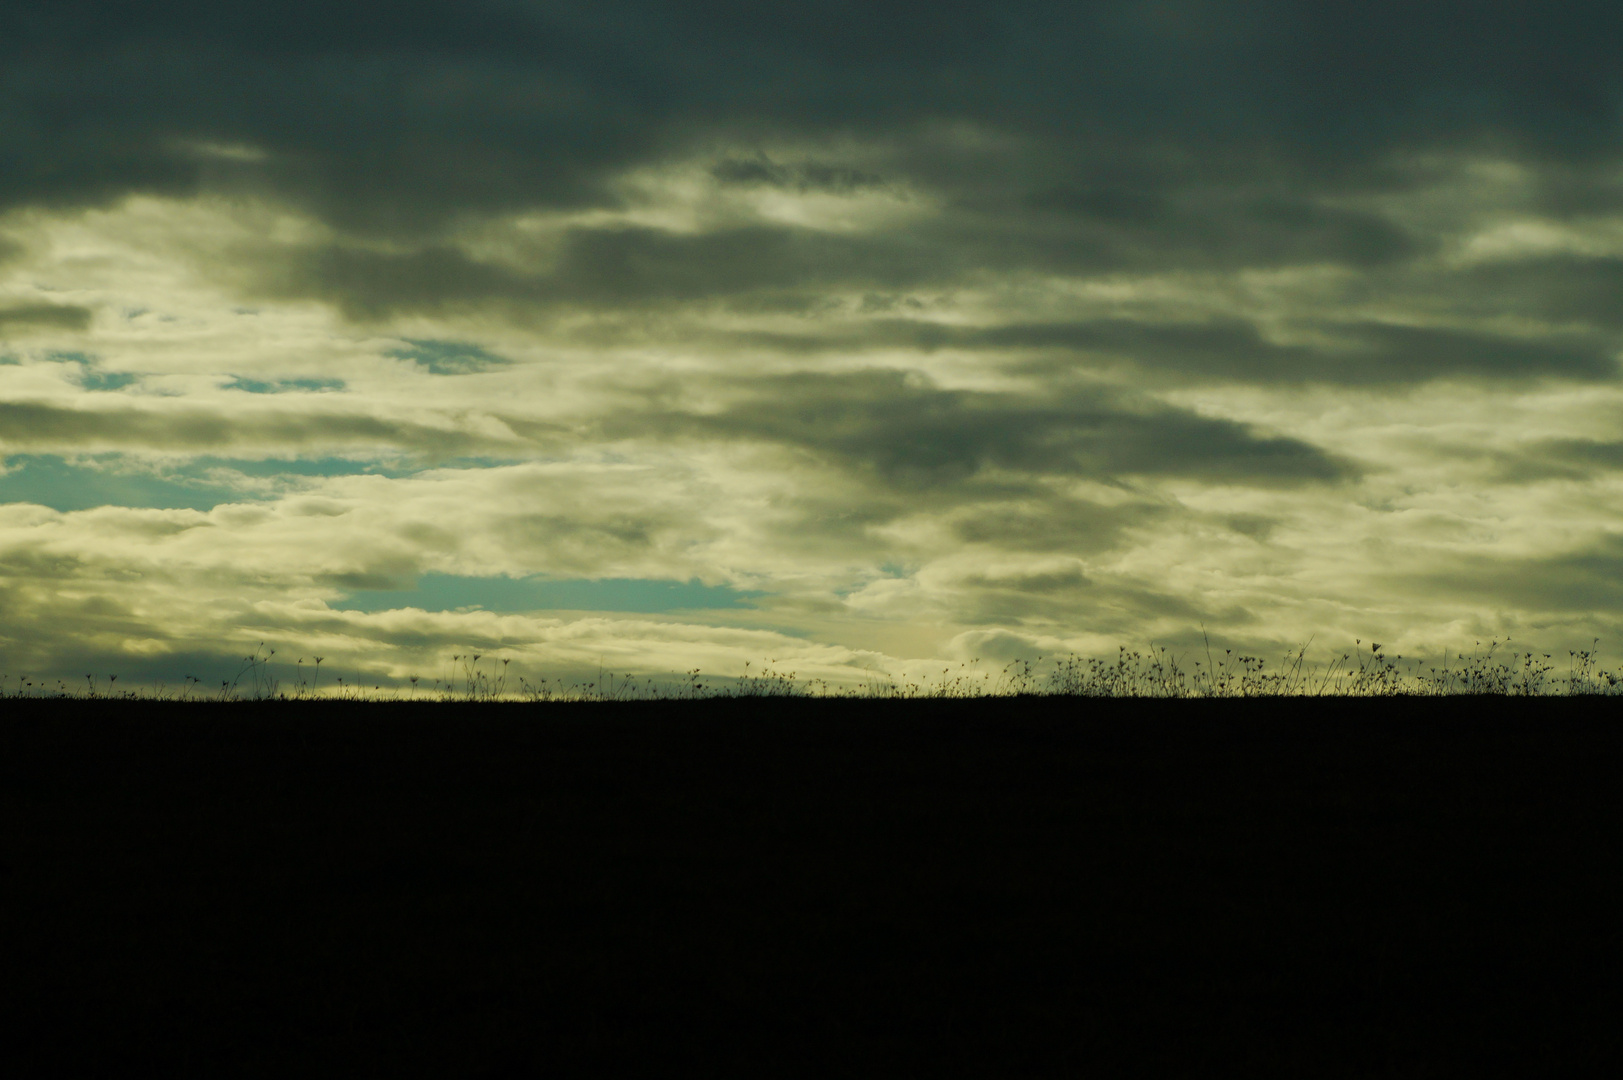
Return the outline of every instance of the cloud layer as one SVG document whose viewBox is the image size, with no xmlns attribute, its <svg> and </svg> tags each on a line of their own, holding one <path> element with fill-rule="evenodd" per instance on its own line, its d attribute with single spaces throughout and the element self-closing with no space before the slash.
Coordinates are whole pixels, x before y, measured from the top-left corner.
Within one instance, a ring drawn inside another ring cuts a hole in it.
<svg viewBox="0 0 1623 1080">
<path fill-rule="evenodd" d="M 44 673 L 99 663 L 171 678 L 262 641 L 342 659 L 357 678 L 396 679 L 465 648 L 503 650 L 537 670 L 592 670 L 592 649 L 647 672 L 787 658 L 832 679 L 940 669 L 941 662 L 1213 636 L 1256 650 L 1358 635 L 1433 650 L 1499 634 L 1583 644 L 1621 623 L 1607 575 L 1616 561 L 1623 242 L 1621 14 L 1613 5 L 1142 2 L 769 5 L 420 0 L 391 6 L 66 1 L 0 14 L 0 667 Z M 455 582 L 527 582 L 529 610 L 445 592 Z M 633 582 L 614 612 L 559 606 L 617 594 L 591 582 Z"/>
</svg>

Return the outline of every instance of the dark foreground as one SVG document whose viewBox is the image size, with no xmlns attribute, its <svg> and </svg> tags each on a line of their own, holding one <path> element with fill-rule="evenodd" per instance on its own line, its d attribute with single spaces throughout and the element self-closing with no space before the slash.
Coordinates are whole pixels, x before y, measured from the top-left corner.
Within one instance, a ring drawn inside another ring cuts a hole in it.
<svg viewBox="0 0 1623 1080">
<path fill-rule="evenodd" d="M 1617 1061 L 1623 870 L 1623 703 L 1599 701 L 1219 704 L 767 702 L 609 706 L 168 706 L 160 714 L 117 704 L 0 702 L 0 935 L 9 1075 L 152 1069 L 166 1074 L 522 1076 L 566 1069 L 804 1075 L 1437 1076 L 1485 1065 L 1538 1075 Z"/>
</svg>

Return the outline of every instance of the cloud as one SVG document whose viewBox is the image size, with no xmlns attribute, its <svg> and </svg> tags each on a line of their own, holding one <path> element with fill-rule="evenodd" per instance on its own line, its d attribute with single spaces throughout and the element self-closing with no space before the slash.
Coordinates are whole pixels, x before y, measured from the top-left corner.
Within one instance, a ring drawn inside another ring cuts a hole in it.
<svg viewBox="0 0 1623 1080">
<path fill-rule="evenodd" d="M 1049 638 L 1048 647 L 1045 651 L 1044 642 L 1036 638 L 1001 628 L 966 631 L 954 637 L 945 650 L 947 657 L 963 660 L 982 659 L 1006 663 L 1024 660 L 1032 660 L 1057 650 L 1051 647 L 1057 645 L 1063 651 L 1063 645 Z"/>
<path fill-rule="evenodd" d="M 1387 374 L 1389 380 L 1397 371 L 1422 372 L 1437 378 L 1456 375 L 1514 379 L 1542 375 L 1589 380 L 1609 379 L 1617 375 L 1616 345 L 1601 341 L 1574 339 L 1562 336 L 1516 337 L 1444 328 L 1365 323 L 1353 328 L 1352 337 L 1364 355 L 1348 357 L 1348 366 L 1367 364 Z"/>
<path fill-rule="evenodd" d="M 1084 499 L 1049 496 L 1014 501 L 991 499 L 971 503 L 950 518 L 953 533 L 965 543 L 1017 547 L 1028 552 L 1094 553 L 1107 550 L 1123 542 L 1126 529 L 1150 526 L 1170 511 L 1152 500 L 1140 499 L 1112 505 Z"/>
<path fill-rule="evenodd" d="M 336 305 L 351 319 L 365 320 L 412 312 L 441 313 L 495 305 L 530 313 L 663 306 L 787 293 L 797 295 L 834 286 L 894 287 L 931 279 L 927 258 L 873 242 L 772 225 L 749 225 L 696 234 L 644 227 L 581 228 L 567 231 L 547 266 L 530 268 L 475 259 L 456 247 L 442 245 L 389 253 L 341 245 L 269 252 L 253 286 L 274 297 L 319 298 Z"/>
<path fill-rule="evenodd" d="M 1612 332 L 1623 330 L 1623 311 L 1615 300 L 1623 291 L 1623 257 L 1591 256 L 1562 253 L 1547 256 L 1497 261 L 1474 267 L 1462 275 L 1462 289 L 1470 292 L 1460 302 L 1496 312 L 1516 311 L 1554 323 L 1599 327 Z"/>
<path fill-rule="evenodd" d="M 1132 405 L 1107 391 L 1077 390 L 1041 396 L 943 389 L 902 371 L 870 371 L 836 376 L 806 373 L 756 381 L 747 400 L 716 413 L 614 419 L 608 430 L 627 432 L 644 423 L 667 426 L 673 432 L 776 441 L 829 456 L 905 489 L 923 489 L 962 484 L 989 470 L 1102 478 L 1121 476 L 1186 476 L 1221 482 L 1275 484 L 1334 481 L 1357 476 L 1357 467 L 1297 439 L 1260 435 L 1239 424 L 1156 404 Z"/>
<path fill-rule="evenodd" d="M 63 1 L 0 10 L 0 337 L 10 342 L 0 369 L 0 572 L 7 657 L 197 663 L 256 634 L 309 642 L 379 677 L 471 644 L 588 669 L 601 654 L 657 668 L 794 656 L 824 671 L 935 661 L 963 648 L 1096 647 L 1109 635 L 1174 637 L 1194 624 L 1264 644 L 1330 633 L 1460 637 L 1486 627 L 1610 619 L 1605 537 L 1617 531 L 1623 212 L 1618 11 L 1596 5 L 1358 3 L 1034 0 L 747 5 L 731 0 L 410 0 L 385 19 L 352 4 Z M 665 581 L 760 602 L 668 619 L 550 620 L 517 613 L 406 610 L 412 583 L 597 581 L 597 604 Z M 390 610 L 343 611 L 358 589 Z"/>
<path fill-rule="evenodd" d="M 1022 563 L 952 576 L 949 587 L 959 593 L 957 607 L 959 621 L 968 623 L 1021 624 L 1051 624 L 1057 615 L 1061 620 L 1080 607 L 1088 606 L 1086 593 L 1096 585 L 1076 560 L 1061 562 Z"/>
<path fill-rule="evenodd" d="M 773 15 L 723 2 L 695 6 L 653 0 L 542 5 L 418 0 L 389 24 L 301 2 L 245 5 L 238 14 L 188 0 L 163 0 L 141 7 L 87 0 L 5 18 L 8 155 L 31 166 L 4 170 L 0 204 L 101 205 L 133 192 L 185 196 L 203 190 L 270 190 L 343 229 L 374 234 L 435 233 L 462 213 L 499 214 L 526 207 L 612 206 L 611 175 L 722 135 L 745 144 L 771 133 L 818 139 L 845 132 L 894 141 L 943 123 L 1026 139 L 1025 152 L 1000 164 L 1008 192 L 1061 192 L 1049 200 L 1124 222 L 1140 213 L 1123 193 L 1233 188 L 1239 178 L 1276 177 L 1304 190 L 1392 184 L 1383 161 L 1418 144 L 1496 142 L 1541 159 L 1582 162 L 1613 154 L 1620 78 L 1602 44 L 1622 29 L 1614 12 L 1594 4 L 1532 12 L 1511 0 L 1487 5 L 1465 24 L 1423 6 L 1263 3 L 1238 10 L 1195 3 L 1063 2 L 825 5 L 808 14 Z M 921 143 L 908 172 L 944 189 L 953 187 L 950 156 Z M 1307 228 L 1344 255 L 1365 248 L 1327 218 Z M 232 156 L 198 152 L 210 145 L 252 148 Z M 1100 163 L 1130 183 L 1099 184 Z"/>
<path fill-rule="evenodd" d="M 518 440 L 458 426 L 453 417 L 444 427 L 356 412 L 325 412 L 264 411 L 232 414 L 188 406 L 163 408 L 140 404 L 84 409 L 45 402 L 0 402 L 0 450 L 7 452 L 68 452 L 129 449 L 218 453 L 247 450 L 316 452 L 363 447 L 384 452 L 401 451 L 438 459 L 514 447 Z"/>
<path fill-rule="evenodd" d="M 1535 440 L 1495 454 L 1492 459 L 1497 468 L 1493 479 L 1501 483 L 1526 484 L 1555 480 L 1584 482 L 1623 470 L 1623 441 L 1612 440 L 1556 438 Z"/>
<path fill-rule="evenodd" d="M 1053 354 L 1056 360 L 1024 364 L 1025 370 L 1061 372 L 1078 363 L 1097 367 L 1116 360 L 1144 369 L 1218 381 L 1263 381 L 1268 383 L 1411 384 L 1446 378 L 1525 379 L 1551 377 L 1592 381 L 1616 376 L 1618 344 L 1590 334 L 1509 335 L 1466 329 L 1372 322 L 1321 322 L 1297 329 L 1300 337 L 1312 333 L 1312 343 L 1270 341 L 1255 323 L 1233 317 L 1195 322 L 1164 318 L 1101 318 L 1076 321 L 972 326 L 915 319 L 875 319 L 823 335 L 756 333 L 741 334 L 741 342 L 792 353 L 835 353 L 867 348 L 906 348 L 928 353 L 946 348 L 1006 355 Z"/>
<path fill-rule="evenodd" d="M 760 186 L 790 189 L 801 192 L 822 191 L 843 194 L 883 185 L 883 177 L 851 166 L 820 162 L 781 164 L 763 154 L 753 158 L 726 158 L 711 167 L 710 175 L 723 185 Z"/>
<path fill-rule="evenodd" d="M 49 329 L 82 332 L 89 328 L 92 317 L 91 309 L 82 306 L 47 303 L 0 305 L 0 336 L 14 330 Z M 0 255 L 4 255 L 4 249 L 0 247 Z"/>
<path fill-rule="evenodd" d="M 1082 176 L 1068 185 L 1021 192 L 1016 203 L 982 195 L 981 204 L 1001 211 L 1003 216 L 1043 230 L 1028 237 L 1026 259 L 1054 270 L 1138 270 L 1180 267 L 1273 266 L 1315 262 L 1373 269 L 1427 253 L 1430 243 L 1377 213 L 1329 205 L 1311 188 L 1294 190 L 1282 181 L 1258 178 L 1274 190 L 1260 194 L 1204 189 L 1197 179 L 1155 180 L 1147 187 L 1106 177 L 1097 182 Z"/>
<path fill-rule="evenodd" d="M 1464 589 L 1468 583 L 1484 597 L 1527 613 L 1522 617 L 1535 625 L 1554 619 L 1581 619 L 1598 631 L 1611 632 L 1623 624 L 1623 540 L 1608 535 L 1567 551 L 1545 555 L 1529 555 L 1472 553 L 1463 555 L 1450 568 L 1416 578 L 1416 586 L 1446 593 Z"/>
</svg>

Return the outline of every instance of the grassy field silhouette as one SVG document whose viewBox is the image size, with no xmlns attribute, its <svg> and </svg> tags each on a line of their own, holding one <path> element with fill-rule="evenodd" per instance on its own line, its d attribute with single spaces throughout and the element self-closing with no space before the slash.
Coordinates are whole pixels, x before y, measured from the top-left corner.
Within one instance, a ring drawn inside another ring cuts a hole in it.
<svg viewBox="0 0 1623 1080">
<path fill-rule="evenodd" d="M 20 1076 L 162 1070 L 167 1075 L 280 1076 L 314 1066 L 349 1075 L 529 1076 L 683 1071 L 774 1076 L 1431 1076 L 1481 1070 L 1587 1070 L 1620 1057 L 1615 899 L 1623 885 L 1623 737 L 1612 678 L 1583 650 L 1555 673 L 1550 658 L 1492 644 L 1431 671 L 1368 645 L 1316 663 L 1269 665 L 1215 650 L 1186 665 L 1159 651 L 941 676 L 935 683 L 828 689 L 771 668 L 723 682 L 694 671 L 675 683 L 607 674 L 566 686 L 532 684 L 494 656 L 455 654 L 454 668 L 396 698 L 337 681 L 325 659 L 279 672 L 267 648 L 247 656 L 238 682 L 153 692 L 88 678 L 83 688 L 11 680 L 0 710 L 0 1003 L 17 1031 L 6 1052 Z"/>
<path fill-rule="evenodd" d="M 673 677 L 599 670 L 594 678 L 571 681 L 510 671 L 512 658 L 468 652 L 451 654 L 440 674 L 428 680 L 413 674 L 400 686 L 349 680 L 329 669 L 323 686 L 320 655 L 279 664 L 264 641 L 240 661 L 234 675 L 214 685 L 187 674 L 178 686 L 118 687 L 118 676 L 85 674 L 83 684 L 0 675 L 0 698 L 49 697 L 143 701 L 384 700 L 474 702 L 688 701 L 725 698 L 848 698 L 868 700 L 955 699 L 1014 697 L 1185 699 L 1290 697 L 1607 696 L 1623 695 L 1623 672 L 1602 667 L 1596 638 L 1589 649 L 1570 650 L 1561 669 L 1551 653 L 1510 649 L 1508 641 L 1478 642 L 1470 653 L 1445 650 L 1433 660 L 1387 655 L 1382 644 L 1356 639 L 1351 649 L 1311 662 L 1304 644 L 1271 667 L 1265 658 L 1205 646 L 1196 659 L 1161 646 L 1142 651 L 1121 646 L 1113 658 L 1066 656 L 1011 661 L 994 673 L 976 661 L 943 668 L 933 679 L 900 680 L 876 674 L 863 683 L 834 683 L 822 678 L 804 679 L 771 663 L 729 678 L 694 669 Z"/>
<path fill-rule="evenodd" d="M 277 1076 L 310 1065 L 354 1075 L 529 1076 L 681 1069 L 756 1076 L 1075 1075 L 1432 1076 L 1472 1069 L 1591 1068 L 1621 1052 L 1615 1017 L 1623 727 L 1609 698 L 1540 696 L 1503 710 L 1494 696 L 1162 700 L 1044 696 L 892 700 L 759 695 L 680 701 L 452 702 L 9 699 L 0 718 L 1 1005 L 14 1024 L 7 1055 L 22 1076 L 162 1068 L 166 1075 Z"/>
</svg>

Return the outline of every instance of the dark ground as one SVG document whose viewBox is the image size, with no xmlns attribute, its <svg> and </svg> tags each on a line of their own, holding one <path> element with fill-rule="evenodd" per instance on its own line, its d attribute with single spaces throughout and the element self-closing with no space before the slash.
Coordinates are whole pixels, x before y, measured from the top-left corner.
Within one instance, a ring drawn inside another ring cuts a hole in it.
<svg viewBox="0 0 1623 1080">
<path fill-rule="evenodd" d="M 409 706 L 297 704 L 167 707 L 0 701 L 0 917 L 8 1073 L 291 1074 L 517 1076 L 563 1069 L 637 1075 L 693 1069 L 759 1075 L 1442 1076 L 1491 1068 L 1545 1076 L 1619 1062 L 1623 705 L 1614 701 L 1197 703 L 718 701 L 694 705 Z"/>
</svg>

